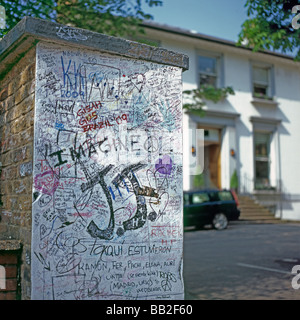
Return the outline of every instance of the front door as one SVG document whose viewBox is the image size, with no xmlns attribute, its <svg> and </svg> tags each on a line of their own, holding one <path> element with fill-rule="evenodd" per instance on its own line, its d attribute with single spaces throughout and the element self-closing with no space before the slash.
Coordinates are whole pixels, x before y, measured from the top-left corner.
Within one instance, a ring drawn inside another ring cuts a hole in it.
<svg viewBox="0 0 300 320">
<path fill-rule="evenodd" d="M 204 168 L 203 173 L 205 188 L 221 188 L 221 160 L 220 162 L 221 153 L 220 130 L 216 129 L 205 129 L 204 134 Z"/>
</svg>

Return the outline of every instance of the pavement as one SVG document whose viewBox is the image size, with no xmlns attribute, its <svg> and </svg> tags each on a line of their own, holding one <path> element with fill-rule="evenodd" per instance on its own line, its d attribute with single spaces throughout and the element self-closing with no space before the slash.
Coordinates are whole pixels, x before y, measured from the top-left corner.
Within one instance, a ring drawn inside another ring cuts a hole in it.
<svg viewBox="0 0 300 320">
<path fill-rule="evenodd" d="M 240 220 L 229 223 L 228 230 L 219 231 L 211 230 L 192 231 L 193 228 L 185 228 L 184 272 L 185 280 L 185 300 L 300 300 L 300 291 L 292 289 L 291 282 L 293 276 L 291 272 L 293 265 L 300 264 L 300 239 L 298 235 L 300 231 L 300 222 L 284 220 L 265 222 Z M 236 247 L 232 248 L 236 242 Z M 295 257 L 299 257 L 298 261 Z"/>
</svg>

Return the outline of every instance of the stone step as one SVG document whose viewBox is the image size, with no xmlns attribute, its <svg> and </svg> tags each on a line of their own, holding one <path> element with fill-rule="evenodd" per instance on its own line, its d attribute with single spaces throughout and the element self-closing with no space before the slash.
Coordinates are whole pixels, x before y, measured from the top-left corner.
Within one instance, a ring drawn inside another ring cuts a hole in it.
<svg viewBox="0 0 300 320">
<path fill-rule="evenodd" d="M 259 219 L 263 220 L 274 219 L 278 219 L 273 216 L 268 215 L 264 216 L 257 214 L 259 215 L 242 215 L 241 214 L 240 219 L 253 219 L 251 220 Z"/>
<path fill-rule="evenodd" d="M 248 206 L 255 206 L 264 207 L 260 204 L 255 202 L 249 202 L 239 201 L 239 205 Z"/>
<path fill-rule="evenodd" d="M 251 223 L 252 224 L 266 224 L 270 223 L 268 224 L 277 223 L 282 223 L 282 220 L 278 219 L 270 219 L 266 220 L 268 219 L 263 220 L 259 219 L 251 220 L 244 219 L 240 219 L 236 222 L 240 223 L 244 223 L 247 224 Z M 231 222 L 231 223 L 235 223 L 233 222 L 235 221 Z"/>
<path fill-rule="evenodd" d="M 260 207 L 247 207 L 239 206 L 240 211 L 241 210 L 243 209 L 244 211 L 248 210 L 249 211 L 256 211 L 254 210 L 265 212 L 269 212 L 270 214 L 270 212 L 267 208 L 263 207 L 262 208 Z"/>
<path fill-rule="evenodd" d="M 247 207 L 239 206 L 239 209 L 245 211 L 254 212 L 256 211 L 268 213 L 272 214 L 271 213 L 267 208 L 263 207 Z"/>
<path fill-rule="evenodd" d="M 254 212 L 257 211 L 261 212 L 270 213 L 270 211 L 265 208 L 255 207 L 245 207 L 239 206 L 239 209 L 242 211 Z"/>
<path fill-rule="evenodd" d="M 247 202 L 239 201 L 239 206 L 245 206 L 256 207 L 260 207 L 264 208 L 263 207 L 261 204 L 253 202 Z"/>
<path fill-rule="evenodd" d="M 275 218 L 274 216 L 270 215 L 263 215 L 258 213 L 256 214 L 250 214 L 246 213 L 242 214 L 241 212 L 240 217 L 241 218 L 246 218 L 257 219 L 255 218 L 270 219 Z"/>
<path fill-rule="evenodd" d="M 253 203 L 257 204 L 259 203 L 255 200 L 251 199 L 250 198 L 246 200 L 247 199 L 244 200 L 239 198 L 238 200 L 241 202 L 246 203 Z"/>
<path fill-rule="evenodd" d="M 239 203 L 239 208 L 241 212 L 239 220 L 242 221 L 248 221 L 252 223 L 275 223 L 281 219 L 275 218 L 275 217 L 269 210 L 261 205 L 251 198 L 247 196 L 240 196 L 238 197 Z"/>
</svg>

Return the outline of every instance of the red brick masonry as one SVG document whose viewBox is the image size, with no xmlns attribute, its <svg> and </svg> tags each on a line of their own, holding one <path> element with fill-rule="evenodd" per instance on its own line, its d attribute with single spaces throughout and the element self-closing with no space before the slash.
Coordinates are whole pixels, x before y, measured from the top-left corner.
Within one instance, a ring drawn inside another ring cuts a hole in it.
<svg viewBox="0 0 300 320">
<path fill-rule="evenodd" d="M 4 267 L 5 271 L 5 289 L 0 289 L 0 300 L 16 300 L 20 299 L 20 255 L 21 251 L 18 247 L 16 250 L 6 250 L 0 246 L 0 266 Z M 1 277 L 3 276 L 3 272 L 1 272 Z M 8 244 L 5 248 L 9 248 Z M 5 241 L 0 241 L 3 242 Z"/>
</svg>

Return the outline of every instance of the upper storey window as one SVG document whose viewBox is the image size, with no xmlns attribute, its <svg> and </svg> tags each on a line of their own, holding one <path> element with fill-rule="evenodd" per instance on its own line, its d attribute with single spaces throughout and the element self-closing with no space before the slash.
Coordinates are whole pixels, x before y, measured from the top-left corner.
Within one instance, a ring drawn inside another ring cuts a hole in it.
<svg viewBox="0 0 300 320">
<path fill-rule="evenodd" d="M 274 93 L 274 89 L 272 75 L 272 67 L 270 66 L 258 64 L 252 64 L 252 91 L 253 97 L 262 99 L 271 100 L 273 99 Z"/>
<path fill-rule="evenodd" d="M 199 84 L 202 85 L 210 85 L 216 88 L 218 85 L 218 62 L 216 57 L 200 56 L 198 57 L 199 71 Z"/>
</svg>

